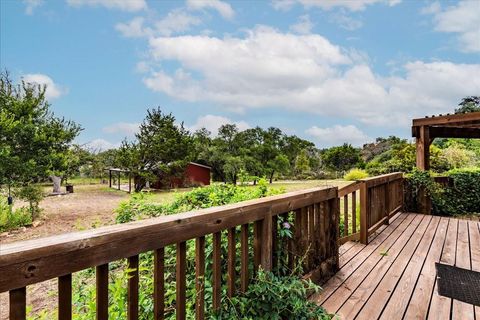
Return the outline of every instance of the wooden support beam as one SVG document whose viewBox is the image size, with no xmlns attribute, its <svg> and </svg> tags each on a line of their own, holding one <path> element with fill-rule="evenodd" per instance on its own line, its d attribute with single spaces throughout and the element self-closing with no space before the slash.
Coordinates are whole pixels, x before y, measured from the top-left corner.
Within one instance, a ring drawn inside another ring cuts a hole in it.
<svg viewBox="0 0 480 320">
<path fill-rule="evenodd" d="M 480 128 L 458 127 L 430 127 L 430 138 L 469 138 L 480 139 Z"/>
<path fill-rule="evenodd" d="M 423 170 L 429 170 L 430 166 L 430 156 L 429 147 L 431 142 L 429 132 L 429 127 L 425 126 L 418 127 L 419 135 L 416 139 L 416 164 L 418 169 Z"/>
</svg>

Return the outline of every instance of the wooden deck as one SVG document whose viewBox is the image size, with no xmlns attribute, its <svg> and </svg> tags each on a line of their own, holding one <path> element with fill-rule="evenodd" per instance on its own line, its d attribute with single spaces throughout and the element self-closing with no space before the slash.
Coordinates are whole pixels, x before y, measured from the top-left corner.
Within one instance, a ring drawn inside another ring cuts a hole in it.
<svg viewBox="0 0 480 320">
<path fill-rule="evenodd" d="M 400 213 L 387 225 L 370 237 L 370 242 L 367 246 L 354 242 L 348 242 L 340 248 L 340 271 L 323 286 L 324 290 L 311 298 L 316 302 L 324 306 L 328 312 L 337 314 L 340 319 L 473 319 L 480 320 L 480 307 L 437 295 L 435 262 L 440 262 L 480 272 L 480 222 L 425 215 Z"/>
</svg>

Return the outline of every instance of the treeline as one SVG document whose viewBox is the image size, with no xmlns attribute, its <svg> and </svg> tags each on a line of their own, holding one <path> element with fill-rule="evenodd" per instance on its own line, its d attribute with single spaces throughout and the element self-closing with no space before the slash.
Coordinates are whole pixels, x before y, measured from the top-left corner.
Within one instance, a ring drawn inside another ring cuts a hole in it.
<svg viewBox="0 0 480 320">
<path fill-rule="evenodd" d="M 293 135 L 286 134 L 278 128 L 272 127 L 265 129 L 258 127 L 241 131 L 233 124 L 227 124 L 220 127 L 218 132 L 212 133 L 204 129 L 191 133 L 170 114 L 165 114 L 158 108 L 148 111 L 138 133 L 133 141 L 124 141 L 119 149 L 90 154 L 90 162 L 79 167 L 79 173 L 90 175 L 102 174 L 103 169 L 110 166 L 128 169 L 135 174 L 135 188 L 141 191 L 147 180 L 152 181 L 162 176 L 169 177 L 182 174 L 184 166 L 191 160 L 212 167 L 212 177 L 214 181 L 237 183 L 256 182 L 260 177 L 265 177 L 271 182 L 275 179 L 316 179 L 341 177 L 348 171 L 354 168 L 363 169 L 366 174 L 375 175 L 398 171 L 409 172 L 415 167 L 415 144 L 411 141 L 393 136 L 386 138 L 377 138 L 375 142 L 366 144 L 359 149 L 348 144 L 322 149 L 317 148 L 314 143 Z M 437 139 L 431 147 L 431 170 L 440 173 L 453 169 L 478 166 L 480 162 L 480 141 L 471 139 Z"/>
</svg>

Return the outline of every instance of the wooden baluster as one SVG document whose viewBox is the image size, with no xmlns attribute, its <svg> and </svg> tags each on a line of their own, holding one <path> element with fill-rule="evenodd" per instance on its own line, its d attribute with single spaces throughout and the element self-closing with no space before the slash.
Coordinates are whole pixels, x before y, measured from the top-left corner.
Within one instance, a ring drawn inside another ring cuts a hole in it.
<svg viewBox="0 0 480 320">
<path fill-rule="evenodd" d="M 263 221 L 262 226 L 262 231 L 261 254 L 261 264 L 263 269 L 267 271 L 272 271 L 272 215 L 268 213 Z"/>
<path fill-rule="evenodd" d="M 319 249 L 320 253 L 319 257 L 321 261 L 324 261 L 326 257 L 326 252 L 325 231 L 326 228 L 325 223 L 325 213 L 326 209 L 325 207 L 325 203 L 324 201 L 320 203 L 319 204 L 319 235 L 320 247 Z"/>
<path fill-rule="evenodd" d="M 321 222 L 320 217 L 320 205 L 321 204 L 318 203 L 314 204 L 314 216 L 315 224 L 314 228 L 315 240 L 315 253 L 314 262 L 316 266 L 320 265 L 321 261 L 321 235 L 320 226 Z"/>
<path fill-rule="evenodd" d="M 139 272 L 138 268 L 139 264 L 139 255 L 134 256 L 130 257 L 129 256 L 127 266 L 129 270 L 128 289 L 127 316 L 128 320 L 138 320 L 138 311 L 139 313 L 138 304 L 138 296 Z"/>
<path fill-rule="evenodd" d="M 348 195 L 345 195 L 343 199 L 344 211 L 344 229 L 343 236 L 348 236 L 349 227 L 349 223 L 348 205 Z"/>
<path fill-rule="evenodd" d="M 236 232 L 235 227 L 228 229 L 228 250 L 227 283 L 227 296 L 232 297 L 235 293 L 235 278 L 236 256 Z"/>
<path fill-rule="evenodd" d="M 301 230 L 302 230 L 301 235 L 301 241 L 303 250 L 302 251 L 302 257 L 304 260 L 304 267 L 307 268 L 309 250 L 310 250 L 308 243 L 308 211 L 307 207 L 302 207 L 304 208 L 301 208 L 302 219 L 302 223 Z"/>
<path fill-rule="evenodd" d="M 249 249 L 248 245 L 249 229 L 249 224 L 245 224 L 241 226 L 241 275 L 240 273 L 241 281 L 241 291 L 244 292 L 246 291 L 248 287 L 249 277 L 249 270 L 248 266 L 249 258 Z"/>
<path fill-rule="evenodd" d="M 258 220 L 254 222 L 254 272 L 256 273 L 258 269 L 258 267 L 261 263 L 261 256 L 262 242 L 262 238 L 263 220 Z"/>
<path fill-rule="evenodd" d="M 352 194 L 352 233 L 356 233 L 356 191 L 353 191 Z"/>
<path fill-rule="evenodd" d="M 213 308 L 215 312 L 220 308 L 221 298 L 221 232 L 213 233 L 213 298 Z"/>
<path fill-rule="evenodd" d="M 186 320 L 186 242 L 177 243 L 176 252 L 176 320 Z"/>
<path fill-rule="evenodd" d="M 304 248 L 303 247 L 302 241 L 302 237 L 303 217 L 301 209 L 297 209 L 296 211 L 295 209 L 294 228 L 294 245 L 293 243 L 295 254 L 295 263 L 293 264 L 297 265 L 300 261 L 303 255 Z"/>
<path fill-rule="evenodd" d="M 195 302 L 196 318 L 198 320 L 203 320 L 205 317 L 205 291 L 204 293 L 205 285 L 205 237 L 200 237 L 196 239 L 195 252 L 196 252 L 195 257 L 196 286 L 196 304 Z"/>
<path fill-rule="evenodd" d="M 11 290 L 9 293 L 10 304 L 9 315 L 10 320 L 26 320 L 26 288 L 22 286 L 22 288 Z"/>
<path fill-rule="evenodd" d="M 272 217 L 272 270 L 276 270 L 278 263 L 278 216 L 276 215 Z"/>
<path fill-rule="evenodd" d="M 109 281 L 108 274 L 109 270 L 108 269 L 108 264 L 104 264 L 96 267 L 96 320 L 108 320 L 108 305 L 109 307 L 108 298 L 108 285 Z"/>
<path fill-rule="evenodd" d="M 360 193 L 360 242 L 365 245 L 368 244 L 368 231 L 369 209 L 369 205 L 368 201 L 369 197 L 368 192 L 369 190 L 365 182 L 361 182 Z"/>
<path fill-rule="evenodd" d="M 72 277 L 71 273 L 58 278 L 58 320 L 68 320 L 72 319 Z"/>
<path fill-rule="evenodd" d="M 391 199 L 390 195 L 391 189 L 395 185 L 388 182 L 385 185 L 385 200 L 384 198 L 385 204 L 385 209 L 386 219 L 385 224 L 389 225 L 389 215 L 393 210 L 395 208 L 390 201 Z"/>
<path fill-rule="evenodd" d="M 165 271 L 164 258 L 164 248 L 159 249 L 155 250 L 154 255 L 154 320 L 164 320 L 164 310 L 165 306 L 164 297 L 165 284 L 164 275 Z"/>
<path fill-rule="evenodd" d="M 314 208 L 313 206 L 309 206 L 305 209 L 307 209 L 308 215 L 308 244 L 309 248 L 308 257 L 308 269 L 311 270 L 314 268 L 314 260 L 315 252 L 316 250 L 315 245 L 314 222 Z"/>
</svg>

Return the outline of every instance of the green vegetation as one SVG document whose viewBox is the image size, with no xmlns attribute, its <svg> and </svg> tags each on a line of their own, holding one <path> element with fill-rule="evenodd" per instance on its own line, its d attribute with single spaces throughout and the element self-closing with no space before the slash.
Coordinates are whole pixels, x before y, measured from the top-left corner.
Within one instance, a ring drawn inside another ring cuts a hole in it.
<svg viewBox="0 0 480 320">
<path fill-rule="evenodd" d="M 5 198 L 0 198 L 0 232 L 2 232 L 18 228 L 32 224 L 32 219 L 31 214 L 28 208 L 24 207 L 15 209 L 10 205 L 9 206 Z"/>
<path fill-rule="evenodd" d="M 446 176 L 450 178 L 452 183 L 448 185 L 443 185 L 434 181 L 434 176 L 430 171 L 420 171 L 416 170 L 407 176 L 407 194 L 413 195 L 413 198 L 407 200 L 408 210 L 417 211 L 415 205 L 417 202 L 416 196 L 418 196 L 420 190 L 425 190 L 432 200 L 432 209 L 435 214 L 446 215 L 471 214 L 476 214 L 480 213 L 480 168 L 457 169 L 447 172 Z"/>
<path fill-rule="evenodd" d="M 355 168 L 353 169 L 351 169 L 344 177 L 345 180 L 350 181 L 354 181 L 366 178 L 370 175 L 364 170 Z"/>
<path fill-rule="evenodd" d="M 309 281 L 303 281 L 294 276 L 277 276 L 269 272 L 260 271 L 249 288 L 247 292 L 231 298 L 225 297 L 222 302 L 222 309 L 213 317 L 216 319 L 236 319 L 241 320 L 266 319 L 332 319 L 333 315 L 328 314 L 323 308 L 308 300 L 307 292 L 318 292 L 321 288 Z"/>
<path fill-rule="evenodd" d="M 300 280 L 298 276 L 301 270 L 287 270 L 284 263 L 274 273 L 258 272 L 247 292 L 231 299 L 223 298 L 221 311 L 216 314 L 212 313 L 211 300 L 212 289 L 211 276 L 212 237 L 206 237 L 207 272 L 204 280 L 207 316 L 211 318 L 224 319 L 270 319 L 274 316 L 292 319 L 330 319 L 323 309 L 306 300 L 307 291 L 319 291 L 319 288 L 311 283 Z M 123 222 L 136 220 L 148 217 L 173 214 L 174 213 L 220 205 L 281 193 L 283 190 L 270 188 L 266 180 L 261 179 L 256 187 L 243 187 L 231 185 L 219 184 L 193 190 L 179 195 L 173 202 L 166 204 L 152 203 L 150 195 L 136 194 L 118 207 L 117 222 Z M 95 317 L 95 290 L 93 269 L 88 269 L 76 274 L 74 278 L 73 314 L 75 319 L 91 319 Z M 110 297 L 109 315 L 116 319 L 126 319 L 127 280 L 131 271 L 126 269 L 126 262 L 122 260 L 110 264 L 110 276 L 109 293 Z M 140 279 L 139 302 L 142 319 L 153 319 L 153 302 L 152 298 L 153 288 L 153 256 L 151 252 L 141 254 L 139 267 Z M 168 245 L 165 249 L 165 283 L 166 319 L 175 319 L 175 247 Z M 195 297 L 194 264 L 195 248 L 194 241 L 187 241 L 187 318 L 193 318 Z M 290 222 L 278 220 L 279 242 L 284 241 L 292 236 Z M 29 319 L 46 319 L 55 315 L 55 311 L 43 312 L 39 315 L 29 315 Z M 226 237 L 222 237 L 222 253 L 224 257 L 227 250 Z M 222 274 L 226 276 L 226 260 L 222 265 Z M 242 316 L 235 316 L 237 311 L 242 311 Z M 282 253 L 277 254 L 282 260 Z M 252 264 L 249 270 L 253 270 Z"/>
</svg>

